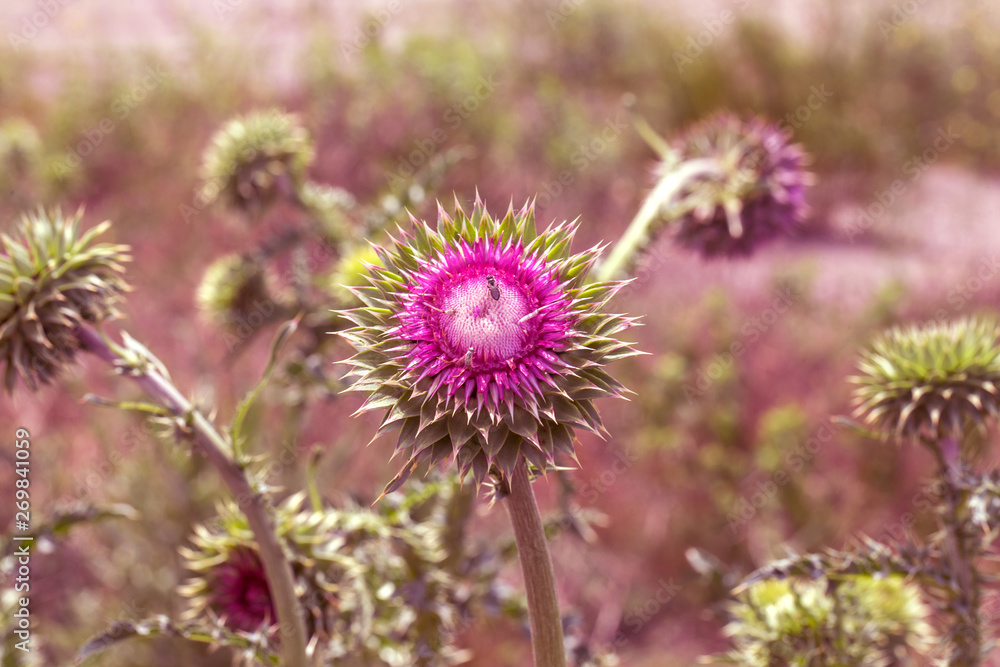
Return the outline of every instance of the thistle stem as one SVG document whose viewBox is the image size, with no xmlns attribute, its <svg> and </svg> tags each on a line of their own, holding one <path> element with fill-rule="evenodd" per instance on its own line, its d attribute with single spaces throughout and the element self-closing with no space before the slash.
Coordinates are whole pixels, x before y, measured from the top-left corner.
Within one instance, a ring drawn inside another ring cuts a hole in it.
<svg viewBox="0 0 1000 667">
<path fill-rule="evenodd" d="M 514 469 L 511 477 L 507 508 L 512 524 L 526 590 L 535 667 L 566 667 L 566 660 L 561 617 L 555 583 L 554 571 L 542 521 L 530 481 L 527 463 L 522 457 Z"/>
<path fill-rule="evenodd" d="M 650 227 L 662 215 L 663 208 L 677 197 L 689 181 L 695 178 L 718 174 L 721 169 L 717 160 L 709 158 L 699 158 L 682 162 L 661 178 L 657 185 L 646 198 L 625 232 L 614 247 L 608 257 L 595 271 L 594 281 L 601 282 L 618 278 L 628 270 L 635 259 L 636 254 L 648 241 Z"/>
<path fill-rule="evenodd" d="M 961 455 L 958 443 L 954 438 L 945 438 L 940 442 L 939 459 L 945 490 L 946 508 L 945 512 L 946 549 L 945 560 L 956 590 L 952 592 L 949 610 L 956 620 L 953 635 L 954 650 L 948 663 L 955 667 L 977 667 L 982 664 L 982 650 L 981 621 L 979 612 L 981 583 L 974 562 L 980 551 L 979 544 L 972 536 L 974 527 L 970 525 L 961 490 L 958 483 L 961 472 Z"/>
<path fill-rule="evenodd" d="M 264 497 L 252 487 L 243 470 L 227 453 L 228 446 L 225 440 L 210 422 L 162 374 L 148 366 L 144 368 L 129 368 L 126 375 L 148 394 L 178 417 L 188 419 L 194 432 L 194 442 L 208 461 L 218 472 L 246 518 L 255 537 L 278 618 L 283 667 L 307 667 L 306 638 L 304 621 L 294 588 L 293 573 L 280 544 Z M 76 333 L 82 347 L 119 371 L 124 360 L 121 354 L 111 347 L 99 332 L 88 326 L 81 326 Z"/>
</svg>

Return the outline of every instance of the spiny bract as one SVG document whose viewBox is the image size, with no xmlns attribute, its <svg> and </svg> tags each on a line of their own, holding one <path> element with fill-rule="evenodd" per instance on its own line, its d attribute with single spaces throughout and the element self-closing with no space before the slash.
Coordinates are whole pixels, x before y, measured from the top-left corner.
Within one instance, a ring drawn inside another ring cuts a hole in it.
<svg viewBox="0 0 1000 667">
<path fill-rule="evenodd" d="M 801 224 L 807 208 L 805 198 L 806 187 L 812 183 L 812 175 L 805 171 L 808 158 L 798 145 L 790 144 L 785 131 L 759 118 L 744 121 L 729 113 L 722 113 L 692 127 L 679 140 L 677 147 L 681 159 L 713 158 L 719 161 L 723 176 L 719 178 L 701 177 L 687 186 L 684 193 L 685 204 L 690 210 L 679 219 L 677 233 L 678 242 L 708 256 L 728 256 L 749 255 L 762 244 L 780 236 L 790 234 Z"/>
<path fill-rule="evenodd" d="M 1000 347 L 997 343 L 1000 336 L 1000 326 L 994 319 L 964 318 L 950 323 L 933 322 L 920 327 L 894 328 L 875 341 L 871 348 L 862 353 L 859 368 L 861 375 L 851 379 L 858 387 L 854 393 L 855 415 L 897 437 L 926 437 L 934 439 L 960 435 L 969 421 L 983 427 L 986 416 L 996 417 L 1000 411 Z"/>
<path fill-rule="evenodd" d="M 40 211 L 23 217 L 16 237 L 0 234 L 0 360 L 5 364 L 4 387 L 11 393 L 19 376 L 32 390 L 52 380 L 62 367 L 71 363 L 79 346 L 74 330 L 84 322 L 98 322 L 117 316 L 115 305 L 127 286 L 123 278 L 122 263 L 129 260 L 127 245 L 94 244 L 94 239 L 111 225 L 105 222 L 81 234 L 79 227 L 82 212 L 65 219 L 59 211 L 48 213 Z"/>
<path fill-rule="evenodd" d="M 559 223 L 537 235 L 532 205 L 494 220 L 478 200 L 469 215 L 458 206 L 453 218 L 440 209 L 437 230 L 413 218 L 411 232 L 401 230 L 389 248 L 376 247 L 379 263 L 369 267 L 371 285 L 353 289 L 365 306 L 341 313 L 357 326 L 342 333 L 359 351 L 349 362 L 355 380 L 350 390 L 370 393 L 360 411 L 387 410 L 376 435 L 400 430 L 395 452 L 404 454 L 407 463 L 386 490 L 396 489 L 422 461 L 435 464 L 454 454 L 463 475 L 471 470 L 478 484 L 493 470 L 509 474 L 522 457 L 542 471 L 553 467 L 556 450 L 574 457 L 573 428 L 600 433 L 604 430 L 593 401 L 603 396 L 621 396 L 625 388 L 603 369 L 606 363 L 636 354 L 631 345 L 614 337 L 635 323 L 628 317 L 602 312 L 606 303 L 624 283 L 616 282 L 587 283 L 587 274 L 600 252 L 599 246 L 575 255 L 569 249 L 577 224 Z"/>
</svg>

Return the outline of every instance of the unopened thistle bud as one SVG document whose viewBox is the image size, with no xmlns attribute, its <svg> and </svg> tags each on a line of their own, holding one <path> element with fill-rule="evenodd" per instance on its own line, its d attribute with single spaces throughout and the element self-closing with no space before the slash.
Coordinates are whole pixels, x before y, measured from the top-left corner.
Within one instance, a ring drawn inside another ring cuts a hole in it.
<svg viewBox="0 0 1000 667">
<path fill-rule="evenodd" d="M 272 303 L 272 297 L 269 289 L 270 277 L 257 263 L 236 255 L 227 255 L 213 262 L 206 271 L 196 295 L 199 308 L 220 326 L 229 326 L 241 324 L 251 313 L 259 311 L 262 303 Z"/>
<path fill-rule="evenodd" d="M 568 252 L 577 225 L 562 223 L 536 234 L 532 206 L 494 220 L 478 201 L 470 215 L 458 207 L 453 218 L 440 209 L 436 228 L 418 220 L 387 248 L 376 247 L 380 265 L 369 267 L 369 286 L 353 289 L 365 306 L 340 313 L 357 326 L 342 333 L 359 351 L 349 362 L 355 380 L 351 389 L 370 394 L 361 411 L 386 410 L 378 434 L 399 430 L 396 449 L 407 461 L 386 491 L 397 488 L 422 461 L 432 465 L 454 456 L 463 474 L 471 471 L 478 484 L 493 470 L 509 474 L 523 457 L 541 471 L 552 468 L 557 450 L 574 458 L 573 429 L 602 433 L 603 427 L 593 401 L 603 396 L 622 396 L 625 388 L 603 368 L 609 362 L 636 354 L 630 344 L 615 337 L 634 323 L 632 319 L 603 311 L 606 304 L 624 282 L 587 283 L 587 275 L 599 253 L 599 247 L 575 255 Z"/>
<path fill-rule="evenodd" d="M 230 120 L 213 138 L 203 158 L 202 175 L 205 182 L 200 193 L 206 204 L 220 198 L 227 206 L 256 213 L 280 197 L 293 197 L 304 184 L 307 169 L 313 159 L 313 144 L 296 116 L 272 110 L 268 112 L 256 112 Z"/>
<path fill-rule="evenodd" d="M 19 376 L 32 390 L 49 381 L 65 366 L 71 363 L 80 345 L 74 330 L 85 322 L 95 323 L 117 316 L 115 305 L 127 287 L 123 277 L 123 263 L 129 259 L 127 246 L 94 243 L 96 237 L 108 228 L 111 223 L 105 222 L 81 234 L 79 227 L 81 213 L 65 219 L 59 211 L 39 212 L 23 216 L 17 236 L 0 235 L 0 360 L 4 365 L 4 387 L 11 393 Z"/>
<path fill-rule="evenodd" d="M 708 158 L 718 160 L 721 176 L 703 176 L 692 180 L 681 195 L 686 211 L 677 222 L 677 241 L 709 257 L 749 255 L 761 245 L 778 237 L 791 234 L 801 224 L 807 208 L 805 197 L 806 187 L 812 183 L 812 175 L 806 172 L 807 157 L 798 145 L 789 144 L 785 131 L 758 118 L 744 121 L 729 113 L 722 113 L 687 130 L 675 147 L 681 160 Z M 671 160 L 663 166 L 668 169 L 674 166 Z"/>
<path fill-rule="evenodd" d="M 947 436 L 959 437 L 968 424 L 984 426 L 986 417 L 1000 415 L 1000 326 L 994 319 L 965 318 L 949 323 L 933 322 L 920 327 L 894 328 L 879 338 L 862 354 L 859 368 L 862 374 L 852 379 L 858 386 L 854 394 L 855 414 L 890 435 L 902 438 L 925 437 L 935 441 Z"/>
</svg>

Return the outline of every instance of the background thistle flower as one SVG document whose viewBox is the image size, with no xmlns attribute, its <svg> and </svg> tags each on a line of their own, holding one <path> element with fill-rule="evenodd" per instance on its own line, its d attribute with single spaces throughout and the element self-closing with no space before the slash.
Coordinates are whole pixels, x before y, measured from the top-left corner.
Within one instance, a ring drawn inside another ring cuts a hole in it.
<svg viewBox="0 0 1000 667">
<path fill-rule="evenodd" d="M 122 277 L 122 263 L 129 259 L 127 246 L 94 243 L 95 238 L 109 227 L 107 221 L 81 234 L 79 227 L 81 212 L 65 219 L 59 211 L 48 213 L 40 212 L 23 216 L 17 236 L 0 235 L 0 359 L 5 363 L 4 386 L 11 393 L 19 376 L 32 389 L 51 380 L 63 366 L 71 363 L 80 345 L 73 331 L 83 322 L 95 323 L 117 316 L 115 304 L 127 287 Z"/>
<path fill-rule="evenodd" d="M 229 206 L 256 213 L 281 196 L 291 196 L 302 187 L 307 169 L 313 158 L 313 144 L 296 116 L 273 110 L 248 114 L 229 121 L 213 138 L 203 158 L 202 175 L 205 182 L 201 193 L 207 204 L 219 198 Z"/>
<path fill-rule="evenodd" d="M 676 237 L 681 244 L 700 252 L 705 256 L 729 256 L 748 255 L 763 243 L 792 232 L 799 226 L 806 212 L 805 192 L 813 177 L 805 171 L 807 157 L 800 147 L 789 143 L 785 132 L 757 117 L 744 121 L 729 113 L 722 113 L 692 127 L 682 136 L 676 147 L 681 160 L 708 158 L 718 160 L 722 176 L 701 176 L 689 182 L 682 193 L 686 212 L 678 219 Z M 669 172 L 675 167 L 672 159 L 661 168 Z"/>
<path fill-rule="evenodd" d="M 261 308 L 261 304 L 270 302 L 272 298 L 269 288 L 270 278 L 257 263 L 237 255 L 227 255 L 216 260 L 208 267 L 198 288 L 196 297 L 200 309 L 220 325 L 227 326 L 243 323 L 251 312 L 255 312 Z"/>
<path fill-rule="evenodd" d="M 552 466 L 557 449 L 573 457 L 573 428 L 599 432 L 604 428 L 592 401 L 603 396 L 621 396 L 624 389 L 603 367 L 607 362 L 636 354 L 630 345 L 613 337 L 634 323 L 630 318 L 601 311 L 622 282 L 586 283 L 586 275 L 600 252 L 598 247 L 571 256 L 569 249 L 576 227 L 572 224 L 556 224 L 537 236 L 532 206 L 495 221 L 478 201 L 470 215 L 458 207 L 453 218 L 440 209 L 437 231 L 419 220 L 388 248 L 377 248 L 380 266 L 370 266 L 370 286 L 353 290 L 366 306 L 342 313 L 357 326 L 342 334 L 360 351 L 351 360 L 352 390 L 370 393 L 360 411 L 387 409 L 377 434 L 400 430 L 395 452 L 404 454 L 407 463 L 386 490 L 396 489 L 423 460 L 433 465 L 454 454 L 463 474 L 471 470 L 478 484 L 494 466 L 508 475 L 522 456 L 542 471 Z"/>
<path fill-rule="evenodd" d="M 931 629 L 927 622 L 928 609 L 921 599 L 919 589 L 899 576 L 876 578 L 862 576 L 833 581 L 800 579 L 764 580 L 752 585 L 728 608 L 732 618 L 725 631 L 733 638 L 734 650 L 721 657 L 725 661 L 752 667 L 769 667 L 776 665 L 898 665 L 906 646 L 922 651 L 931 635 Z"/>
<path fill-rule="evenodd" d="M 301 493 L 290 497 L 276 509 L 277 528 L 293 567 L 300 599 L 306 610 L 308 633 L 325 659 L 346 665 L 383 665 L 400 666 L 450 664 L 461 660 L 462 654 L 451 645 L 451 632 L 466 607 L 492 592 L 492 571 L 461 550 L 462 536 L 453 537 L 456 508 L 464 506 L 457 480 L 444 480 L 416 487 L 408 495 L 393 494 L 377 513 L 364 508 L 308 509 Z M 273 653 L 278 639 L 269 590 L 246 520 L 232 504 L 221 507 L 215 521 L 196 527 L 192 547 L 180 550 L 194 576 L 179 591 L 191 600 L 186 619 L 220 624 L 232 631 L 261 632 Z"/>
<path fill-rule="evenodd" d="M 994 319 L 964 318 L 951 323 L 932 322 L 921 327 L 894 328 L 875 341 L 871 348 L 862 353 L 859 369 L 862 374 L 852 379 L 858 386 L 854 394 L 855 415 L 897 437 L 925 436 L 936 441 L 948 435 L 959 436 L 969 421 L 983 427 L 985 416 L 996 416 L 1000 410 L 1000 347 L 997 343 L 1000 327 Z"/>
</svg>

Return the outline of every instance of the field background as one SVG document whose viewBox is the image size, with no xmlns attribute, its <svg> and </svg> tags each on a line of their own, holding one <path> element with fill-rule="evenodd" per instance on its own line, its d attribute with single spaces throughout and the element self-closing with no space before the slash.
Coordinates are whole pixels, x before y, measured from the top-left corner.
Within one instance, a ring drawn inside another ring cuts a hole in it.
<svg viewBox="0 0 1000 667">
<path fill-rule="evenodd" d="M 830 417 L 847 412 L 857 349 L 888 324 L 995 311 L 1000 294 L 1000 5 L 995 2 L 562 2 L 268 2 L 247 0 L 66 3 L 29 36 L 24 23 L 46 3 L 7 0 L 0 7 L 0 120 L 26 118 L 42 136 L 45 160 L 27 177 L 2 181 L 0 229 L 11 230 L 21 210 L 58 204 L 68 211 L 84 205 L 86 223 L 113 220 L 111 236 L 135 249 L 128 275 L 133 287 L 119 323 L 165 361 L 178 385 L 228 418 L 243 392 L 256 381 L 266 358 L 271 332 L 262 332 L 234 363 L 227 363 L 226 335 L 196 312 L 193 293 L 210 261 L 282 226 L 282 211 L 251 231 L 214 207 L 185 217 L 195 198 L 201 154 L 214 130 L 235 113 L 275 106 L 299 113 L 318 144 L 310 178 L 346 189 L 361 201 L 376 202 L 391 188 L 391 176 L 433 137 L 436 151 L 462 147 L 468 155 L 412 213 L 434 216 L 433 197 L 469 203 L 477 190 L 494 210 L 538 195 L 539 221 L 581 217 L 578 248 L 618 237 L 653 184 L 654 155 L 631 125 L 622 97 L 633 94 L 638 112 L 667 137 L 719 108 L 780 119 L 800 111 L 794 136 L 813 157 L 812 213 L 801 233 L 746 260 L 706 262 L 659 238 L 616 308 L 644 318 L 635 338 L 650 355 L 618 364 L 617 374 L 637 395 L 600 406 L 612 438 L 582 437 L 577 502 L 606 516 L 594 546 L 566 534 L 553 545 L 561 601 L 578 612 L 578 635 L 598 647 L 618 638 L 623 666 L 691 666 L 699 655 L 724 648 L 719 613 L 728 582 L 792 548 L 801 551 L 843 546 L 860 535 L 886 536 L 914 506 L 932 466 L 924 452 L 875 443 L 831 425 Z M 214 472 L 148 432 L 137 418 L 79 403 L 87 391 L 126 399 L 136 394 L 97 365 L 85 361 L 60 385 L 0 402 L 1 440 L 20 426 L 31 430 L 33 510 L 40 514 L 73 500 L 133 505 L 140 518 L 83 527 L 34 560 L 32 609 L 46 664 L 62 664 L 109 620 L 180 611 L 173 589 L 185 576 L 176 549 L 222 495 Z M 394 472 L 388 440 L 366 447 L 377 419 L 348 417 L 361 401 L 352 395 L 310 402 L 301 412 L 295 439 L 282 436 L 288 394 L 276 386 L 255 419 L 273 451 L 324 448 L 321 485 L 327 497 L 372 499 Z M 229 665 L 230 656 L 159 639 L 120 648 L 99 660 L 106 665 Z M 461 637 L 483 666 L 526 665 L 528 644 L 518 626 L 484 620 Z M 496 542 L 509 529 L 503 512 L 481 509 L 478 539 Z M 688 563 L 691 548 L 718 559 L 728 577 L 704 578 Z M 0 486 L 11 489 L 13 448 L 3 447 Z M 486 82 L 496 81 L 472 110 L 453 116 Z M 816 109 L 802 108 L 821 87 L 833 94 Z M 67 176 L 56 166 L 75 152 L 81 165 Z M 538 484 L 544 505 L 553 507 L 554 485 Z M 771 311 L 781 294 L 792 294 L 787 312 Z M 302 479 L 298 468 L 278 481 L 292 488 Z M 623 126 L 611 140 L 593 144 L 606 128 Z M 572 181 L 556 193 L 560 173 L 569 170 Z M 737 341 L 747 350 L 735 359 L 726 351 Z M 4 527 L 13 519 L 6 502 L 0 512 Z M 510 568 L 504 576 L 519 587 L 519 572 Z M 333 347 L 330 365 L 349 353 Z"/>
</svg>

